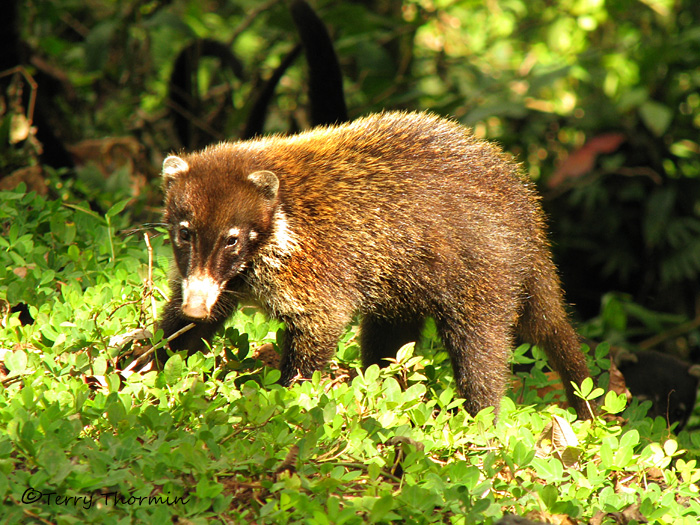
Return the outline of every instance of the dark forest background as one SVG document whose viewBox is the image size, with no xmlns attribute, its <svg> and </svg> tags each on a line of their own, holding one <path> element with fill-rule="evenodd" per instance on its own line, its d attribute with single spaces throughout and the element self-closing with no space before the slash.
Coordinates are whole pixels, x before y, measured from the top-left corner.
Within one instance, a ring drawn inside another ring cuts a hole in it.
<svg viewBox="0 0 700 525">
<path fill-rule="evenodd" d="M 618 0 L 463 2 L 430 0 L 318 1 L 312 6 L 327 27 L 339 61 L 349 118 L 384 109 L 422 109 L 453 117 L 511 152 L 541 189 L 550 219 L 555 254 L 575 316 L 581 321 L 600 320 L 587 328 L 587 336 L 649 347 L 664 343 L 681 356 L 698 360 L 700 241 L 698 134 L 700 118 L 700 6 L 693 1 Z M 299 32 L 285 1 L 26 1 L 10 1 L 3 19 L 0 70 L 3 93 L 0 153 L 0 174 L 6 187 L 23 178 L 59 198 L 69 190 L 82 193 L 97 207 L 107 207 L 129 192 L 138 202 L 136 220 L 149 220 L 159 204 L 157 168 L 167 152 L 242 136 L 251 125 L 265 132 L 290 132 L 310 126 L 309 78 L 327 73 L 322 55 L 313 68 L 298 50 Z M 273 90 L 264 119 L 253 107 L 264 89 Z M 271 83 L 270 79 L 285 60 L 292 64 Z M 183 100 L 173 81 L 188 90 Z"/>
</svg>

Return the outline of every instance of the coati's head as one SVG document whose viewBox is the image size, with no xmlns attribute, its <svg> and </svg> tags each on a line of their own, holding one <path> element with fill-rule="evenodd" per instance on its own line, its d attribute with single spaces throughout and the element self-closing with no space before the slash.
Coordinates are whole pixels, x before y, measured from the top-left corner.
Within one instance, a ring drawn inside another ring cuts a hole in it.
<svg viewBox="0 0 700 525">
<path fill-rule="evenodd" d="M 245 270 L 251 259 L 268 240 L 274 227 L 273 218 L 278 199 L 279 181 L 276 175 L 269 171 L 244 171 L 232 163 L 214 162 L 204 153 L 184 157 L 170 156 L 165 159 L 162 172 L 165 195 L 165 221 L 169 229 L 177 267 L 182 277 L 182 313 L 191 319 L 204 320 L 212 315 L 214 306 L 229 282 Z"/>
</svg>

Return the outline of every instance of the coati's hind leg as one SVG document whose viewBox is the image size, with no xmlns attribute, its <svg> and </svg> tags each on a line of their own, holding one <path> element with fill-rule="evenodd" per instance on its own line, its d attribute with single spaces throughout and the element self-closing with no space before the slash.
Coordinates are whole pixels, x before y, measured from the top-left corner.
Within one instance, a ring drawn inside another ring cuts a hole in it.
<svg viewBox="0 0 700 525">
<path fill-rule="evenodd" d="M 511 348 L 510 324 L 495 318 L 496 312 L 480 312 L 471 310 L 468 317 L 461 312 L 444 312 L 436 318 L 437 326 L 443 343 L 451 358 L 458 394 L 465 399 L 465 408 L 472 416 L 488 406 L 494 406 L 497 414 L 505 391 L 506 379 L 509 371 L 508 358 Z"/>
<path fill-rule="evenodd" d="M 363 366 L 366 368 L 375 363 L 381 367 L 388 365 L 386 358 L 395 358 L 398 350 L 404 345 L 412 341 L 418 341 L 424 324 L 424 320 L 406 321 L 389 320 L 371 315 L 364 315 L 360 325 L 360 343 Z"/>
<path fill-rule="evenodd" d="M 585 401 L 575 395 L 571 382 L 580 385 L 583 380 L 590 376 L 585 357 L 580 348 L 580 340 L 570 323 L 564 307 L 562 292 L 556 271 L 551 261 L 545 260 L 535 276 L 527 283 L 522 314 L 518 326 L 518 330 L 523 339 L 543 348 L 553 369 L 558 372 L 563 383 L 569 403 L 573 406 L 579 418 L 588 420 L 592 415 Z"/>
</svg>

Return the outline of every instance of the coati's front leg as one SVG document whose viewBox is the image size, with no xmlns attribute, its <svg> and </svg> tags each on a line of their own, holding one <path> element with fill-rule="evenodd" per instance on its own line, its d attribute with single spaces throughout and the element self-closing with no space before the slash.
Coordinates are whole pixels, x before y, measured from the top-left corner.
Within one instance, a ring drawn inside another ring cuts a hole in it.
<svg viewBox="0 0 700 525">
<path fill-rule="evenodd" d="M 282 346 L 281 376 L 280 383 L 287 386 L 297 377 L 309 378 L 317 370 L 321 370 L 335 354 L 338 341 L 351 320 L 351 314 L 328 317 L 324 316 L 312 317 L 303 321 L 287 321 L 287 328 Z M 367 315 L 362 319 L 360 341 L 364 368 L 374 364 L 385 367 L 388 363 L 384 358 L 395 357 L 399 348 L 410 341 L 416 341 L 420 336 L 424 321 L 400 321 L 386 320 L 375 316 Z"/>
<path fill-rule="evenodd" d="M 159 326 L 164 332 L 164 339 L 169 337 L 194 322 L 194 327 L 174 338 L 169 344 L 169 348 L 174 351 L 188 350 L 188 356 L 198 351 L 203 351 L 207 349 L 205 342 L 210 342 L 216 332 L 235 309 L 236 302 L 227 300 L 222 295 L 212 310 L 212 317 L 204 321 L 190 319 L 182 313 L 182 287 L 180 279 L 176 279 L 171 284 L 172 291 L 170 300 L 164 309 Z M 156 351 L 156 366 L 161 369 L 168 357 L 167 347 L 165 345 Z"/>
<path fill-rule="evenodd" d="M 285 319 L 287 327 L 285 331 L 281 348 L 282 354 L 280 367 L 281 375 L 279 383 L 288 387 L 296 378 L 310 378 L 315 370 L 322 370 L 335 354 L 339 340 L 350 321 L 350 315 L 346 318 L 331 320 L 321 317 L 314 317 L 302 320 L 293 320 Z"/>
</svg>

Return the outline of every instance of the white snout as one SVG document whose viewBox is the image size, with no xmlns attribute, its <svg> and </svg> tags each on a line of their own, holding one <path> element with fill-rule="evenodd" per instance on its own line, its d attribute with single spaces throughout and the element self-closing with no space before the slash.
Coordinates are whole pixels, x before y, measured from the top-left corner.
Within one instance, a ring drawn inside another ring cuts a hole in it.
<svg viewBox="0 0 700 525">
<path fill-rule="evenodd" d="M 181 309 L 184 315 L 193 319 L 205 319 L 210 316 L 212 309 L 218 298 L 221 290 L 220 286 L 212 277 L 205 273 L 192 275 L 182 281 L 182 304 Z"/>
</svg>

